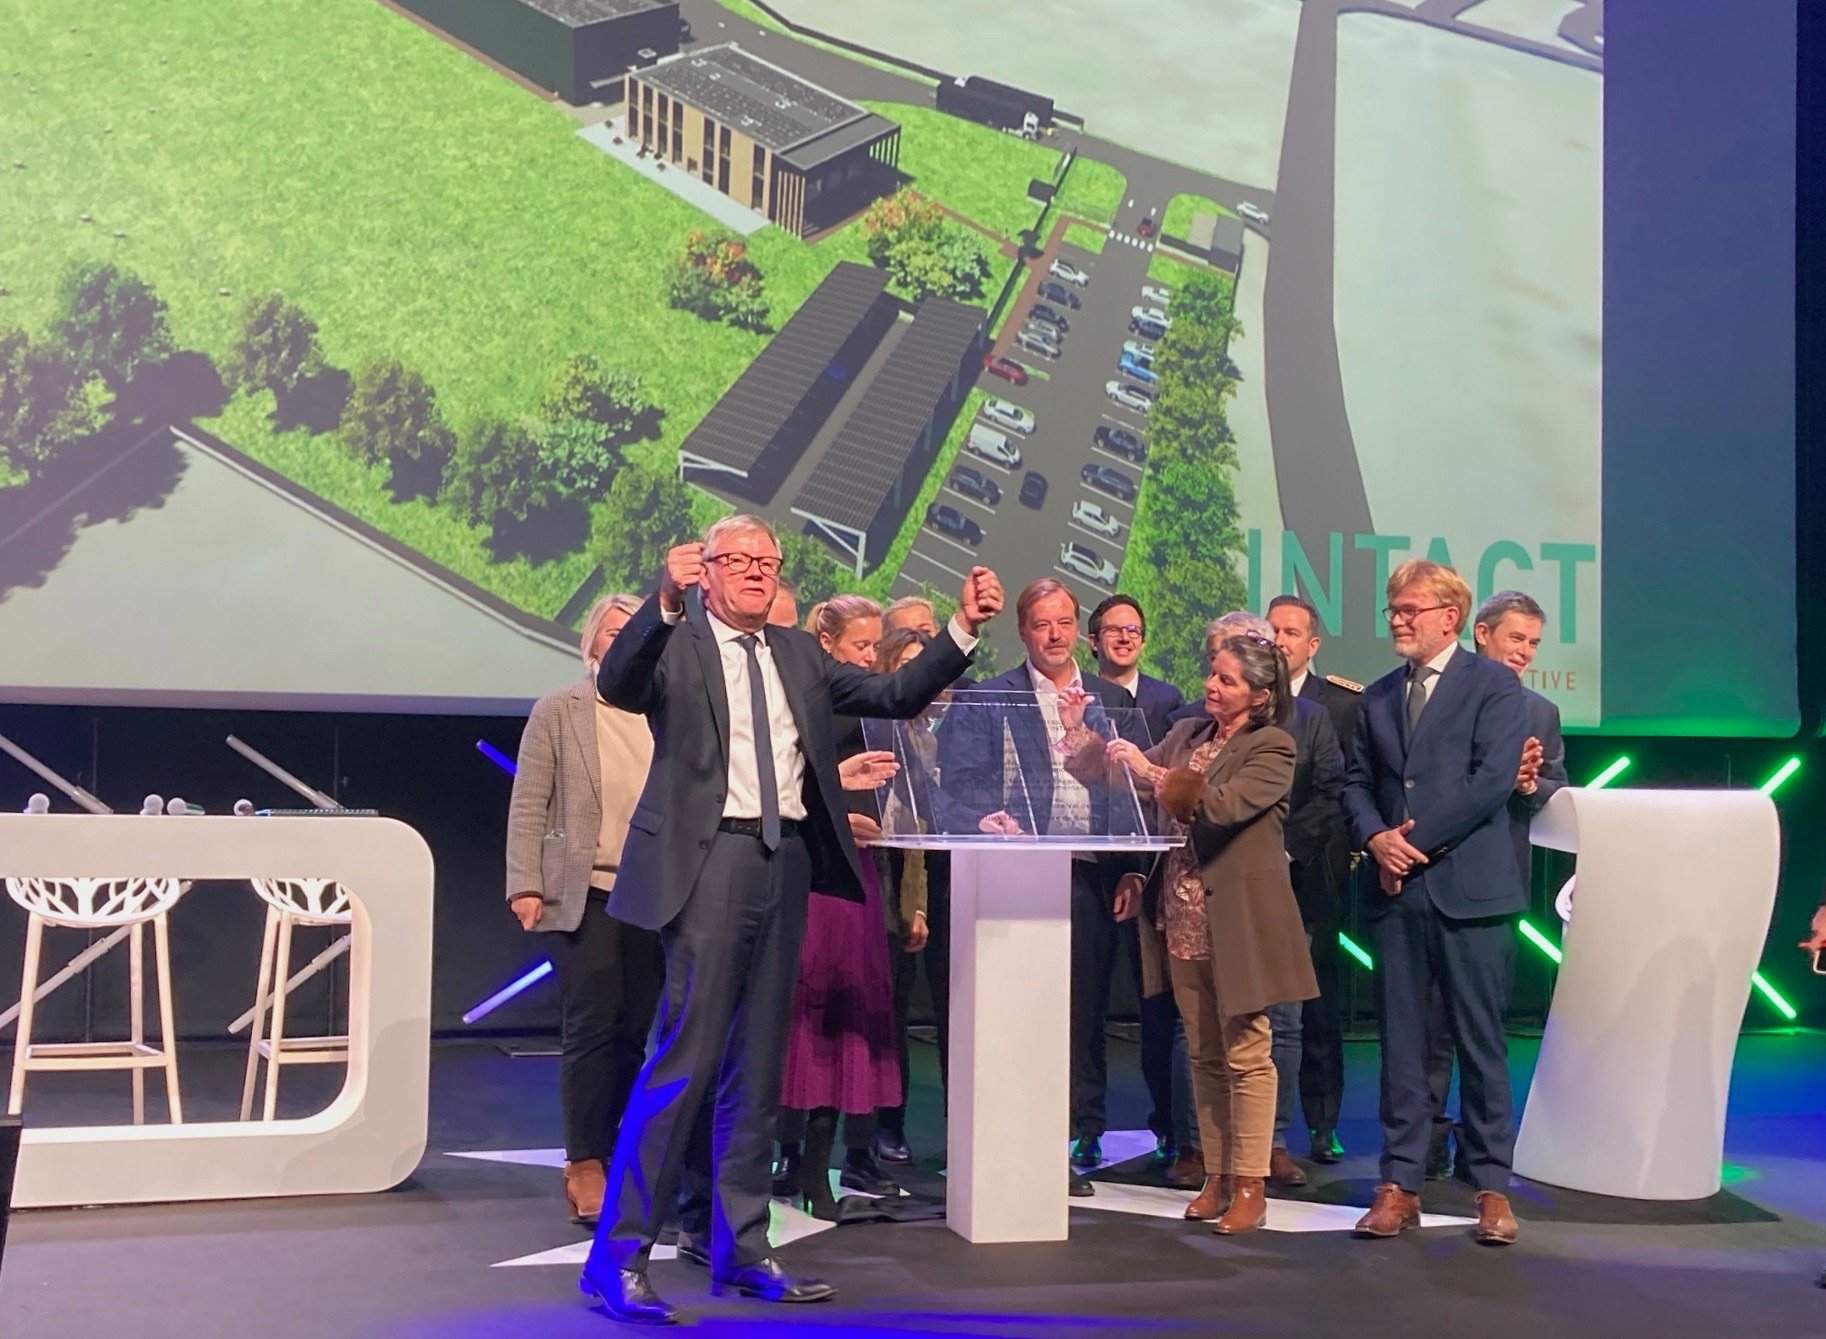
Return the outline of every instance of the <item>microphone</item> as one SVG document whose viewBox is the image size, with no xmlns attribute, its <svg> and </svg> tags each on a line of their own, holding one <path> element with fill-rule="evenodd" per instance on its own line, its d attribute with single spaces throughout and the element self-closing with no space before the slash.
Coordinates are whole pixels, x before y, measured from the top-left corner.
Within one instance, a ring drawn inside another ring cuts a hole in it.
<svg viewBox="0 0 1826 1339">
<path fill-rule="evenodd" d="M 50 803 L 47 795 L 43 793 L 35 793 L 30 796 L 24 812 L 28 814 L 47 814 L 50 809 Z"/>
<path fill-rule="evenodd" d="M 244 798 L 235 801 L 232 812 L 237 816 L 252 816 L 255 811 L 252 802 Z"/>
<path fill-rule="evenodd" d="M 167 803 L 165 807 L 166 814 L 174 816 L 193 815 L 201 815 L 206 812 L 203 807 L 188 803 L 179 797 L 174 796 Z"/>
<path fill-rule="evenodd" d="M 164 801 L 158 794 L 148 794 L 144 799 L 140 813 L 143 816 L 157 815 L 164 811 Z"/>
</svg>

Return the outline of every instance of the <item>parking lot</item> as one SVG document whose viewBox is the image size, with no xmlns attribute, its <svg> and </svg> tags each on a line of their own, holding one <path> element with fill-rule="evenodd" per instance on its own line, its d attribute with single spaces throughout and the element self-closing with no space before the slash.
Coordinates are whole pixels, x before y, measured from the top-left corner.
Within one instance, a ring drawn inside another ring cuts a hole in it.
<svg viewBox="0 0 1826 1339">
<path fill-rule="evenodd" d="M 1118 217 L 1112 239 L 1100 257 L 1067 245 L 1058 256 L 1088 275 L 1084 286 L 1064 285 L 1080 304 L 1075 310 L 1039 294 L 1041 285 L 1056 282 L 1038 262 L 994 350 L 997 355 L 1015 358 L 1030 376 L 1022 386 L 984 372 L 978 388 L 1033 415 L 1032 431 L 1024 434 L 978 418 L 1021 450 L 1022 462 L 1017 469 L 964 448 L 936 499 L 982 529 L 978 544 L 924 526 L 895 587 L 903 594 L 923 583 L 948 591 L 976 561 L 998 570 L 1011 594 L 1027 582 L 1047 574 L 1068 582 L 1087 611 L 1116 589 L 1120 579 L 1097 579 L 1090 570 L 1101 564 L 1120 574 L 1135 504 L 1082 482 L 1081 471 L 1090 463 L 1109 467 L 1140 486 L 1142 465 L 1108 448 L 1095 437 L 1100 427 L 1122 428 L 1146 442 L 1147 414 L 1112 401 L 1105 383 L 1142 384 L 1117 370 L 1126 342 L 1139 338 L 1130 329 L 1131 308 L 1145 304 L 1142 294 L 1153 243 L 1136 239 L 1138 224 L 1150 207 L 1159 210 L 1166 202 L 1132 201 Z M 1036 302 L 1055 308 L 1070 322 L 1053 360 L 1017 346 L 1018 336 Z M 967 465 L 998 485 L 1002 497 L 994 504 L 955 488 L 956 465 Z M 1080 502 L 1092 503 L 1116 523 L 1113 536 L 1073 516 Z M 1045 476 L 1047 492 L 1038 506 L 1029 505 L 1019 496 L 1029 471 Z M 1063 563 L 1062 546 L 1073 541 L 1091 551 L 1082 567 Z M 1014 647 L 1012 621 L 1001 635 L 1010 650 Z"/>
</svg>

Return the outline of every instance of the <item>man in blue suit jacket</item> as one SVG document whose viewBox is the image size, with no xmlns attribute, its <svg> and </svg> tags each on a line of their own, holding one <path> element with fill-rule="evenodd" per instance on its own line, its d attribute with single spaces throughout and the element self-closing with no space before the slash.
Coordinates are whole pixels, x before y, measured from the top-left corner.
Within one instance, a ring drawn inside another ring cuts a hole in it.
<svg viewBox="0 0 1826 1339">
<path fill-rule="evenodd" d="M 1483 1244 L 1508 1244 L 1518 1233 L 1507 1195 L 1514 1139 L 1504 1017 L 1516 953 L 1513 918 L 1526 907 L 1526 891 L 1515 860 L 1509 805 L 1521 767 L 1528 728 L 1522 688 L 1514 672 L 1457 645 L 1470 612 L 1471 592 L 1456 571 L 1418 558 L 1398 566 L 1387 585 L 1392 642 L 1407 664 L 1373 683 L 1363 695 L 1344 798 L 1354 837 L 1378 866 L 1380 894 L 1371 894 L 1370 927 L 1378 948 L 1383 1148 L 1375 1203 L 1355 1227 L 1359 1236 L 1388 1237 L 1417 1225 L 1432 1110 L 1426 1068 L 1428 998 L 1436 980 L 1443 994 L 1462 1065 L 1463 1136 L 1480 1211 L 1475 1236 Z"/>
</svg>

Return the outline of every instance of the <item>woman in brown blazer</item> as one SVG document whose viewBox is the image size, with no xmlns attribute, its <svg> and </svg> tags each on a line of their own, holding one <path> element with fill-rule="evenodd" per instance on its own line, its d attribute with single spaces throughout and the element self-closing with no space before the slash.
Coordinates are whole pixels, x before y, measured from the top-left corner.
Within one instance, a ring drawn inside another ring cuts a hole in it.
<svg viewBox="0 0 1826 1339">
<path fill-rule="evenodd" d="M 1286 663 L 1271 641 L 1247 634 L 1225 638 L 1215 650 L 1205 693 L 1206 717 L 1181 721 L 1150 751 L 1122 739 L 1107 745 L 1107 758 L 1128 768 L 1155 797 L 1163 831 L 1186 833 L 1189 842 L 1158 860 L 1151 876 L 1127 875 L 1118 891 L 1118 916 L 1139 914 L 1145 995 L 1172 988 L 1186 1030 L 1206 1174 L 1202 1190 L 1185 1211 L 1190 1219 L 1215 1220 L 1213 1230 L 1226 1235 L 1253 1230 L 1264 1223 L 1277 1087 L 1268 1010 L 1272 1005 L 1315 998 L 1318 987 L 1291 883 L 1282 830 L 1295 766 L 1295 741 L 1281 726 L 1292 711 Z"/>
</svg>

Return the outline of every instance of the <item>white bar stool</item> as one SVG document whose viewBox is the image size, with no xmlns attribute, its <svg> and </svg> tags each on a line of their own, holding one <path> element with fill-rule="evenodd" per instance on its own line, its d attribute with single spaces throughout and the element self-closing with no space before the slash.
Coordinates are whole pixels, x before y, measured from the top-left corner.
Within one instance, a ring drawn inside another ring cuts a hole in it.
<svg viewBox="0 0 1826 1339">
<path fill-rule="evenodd" d="M 289 1063 L 346 1063 L 350 1054 L 348 1035 L 291 1037 L 285 1035 L 286 1003 L 291 972 L 292 933 L 296 927 L 345 929 L 352 922 L 352 904 L 347 890 L 334 880 L 314 878 L 254 878 L 250 882 L 267 907 L 244 1085 L 241 1120 L 251 1119 L 259 1062 L 263 1057 L 267 1062 L 263 1120 L 275 1121 L 280 1068 Z M 263 1032 L 263 1020 L 270 1003 L 270 1026 Z"/>
<path fill-rule="evenodd" d="M 6 878 L 7 893 L 29 913 L 7 1113 L 20 1115 L 28 1071 L 127 1069 L 131 1071 L 135 1125 L 144 1124 L 146 1069 L 163 1068 L 171 1124 L 183 1124 L 177 1064 L 171 962 L 166 914 L 186 887 L 178 879 L 129 877 Z M 36 1044 L 32 1039 L 44 931 L 47 926 L 83 930 L 129 929 L 129 994 L 130 1036 L 126 1041 Z M 153 1047 L 145 1038 L 144 929 L 152 925 L 160 1002 L 161 1044 Z"/>
</svg>

